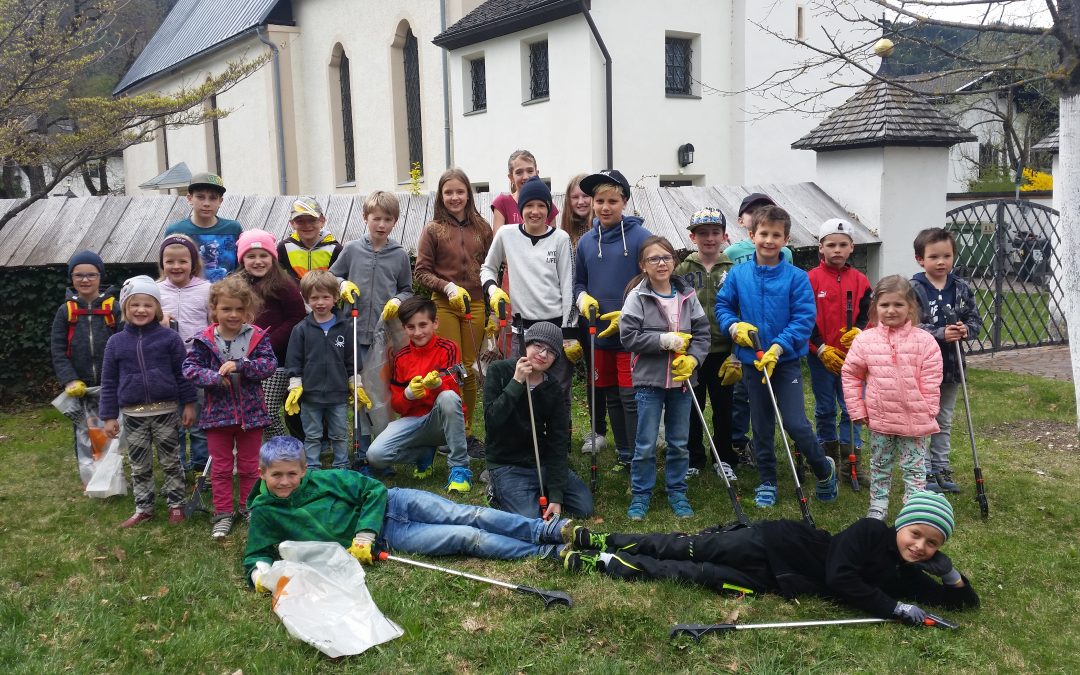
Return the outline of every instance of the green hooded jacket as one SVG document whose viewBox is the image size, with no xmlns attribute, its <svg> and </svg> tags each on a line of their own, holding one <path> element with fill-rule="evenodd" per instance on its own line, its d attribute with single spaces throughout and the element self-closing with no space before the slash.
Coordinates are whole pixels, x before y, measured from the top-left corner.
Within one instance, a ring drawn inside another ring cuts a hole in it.
<svg viewBox="0 0 1080 675">
<path fill-rule="evenodd" d="M 708 272 L 700 260 L 700 254 L 696 251 L 691 253 L 676 267 L 674 274 L 682 278 L 687 284 L 695 289 L 699 301 L 709 319 L 711 339 L 709 353 L 731 352 L 731 339 L 728 333 L 720 330 L 716 318 L 715 307 L 717 293 L 723 285 L 729 271 L 733 265 L 730 259 L 722 253 Z"/>
</svg>

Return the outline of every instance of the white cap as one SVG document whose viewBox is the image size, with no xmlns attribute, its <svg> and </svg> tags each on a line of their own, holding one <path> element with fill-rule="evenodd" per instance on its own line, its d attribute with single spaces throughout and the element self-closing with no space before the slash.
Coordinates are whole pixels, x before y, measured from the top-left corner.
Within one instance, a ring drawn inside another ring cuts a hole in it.
<svg viewBox="0 0 1080 675">
<path fill-rule="evenodd" d="M 832 218 L 823 222 L 819 228 L 818 237 L 819 242 L 829 235 L 836 234 L 842 234 L 847 236 L 854 241 L 854 226 L 849 221 L 839 218 Z"/>
</svg>

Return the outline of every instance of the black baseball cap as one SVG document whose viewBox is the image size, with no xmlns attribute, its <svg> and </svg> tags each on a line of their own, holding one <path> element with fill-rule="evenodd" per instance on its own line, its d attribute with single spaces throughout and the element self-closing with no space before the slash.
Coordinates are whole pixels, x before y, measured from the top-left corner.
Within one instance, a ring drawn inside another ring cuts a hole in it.
<svg viewBox="0 0 1080 675">
<path fill-rule="evenodd" d="M 774 200 L 768 196 L 762 193 L 752 193 L 745 197 L 742 201 L 737 215 L 740 216 L 751 207 L 759 204 L 776 206 Z"/>
<path fill-rule="evenodd" d="M 591 174 L 582 179 L 579 186 L 583 192 L 592 196 L 595 190 L 599 185 L 606 184 L 615 184 L 619 186 L 624 197 L 624 199 L 629 200 L 631 195 L 630 190 L 630 186 L 627 180 L 619 170 L 611 169 Z"/>
</svg>

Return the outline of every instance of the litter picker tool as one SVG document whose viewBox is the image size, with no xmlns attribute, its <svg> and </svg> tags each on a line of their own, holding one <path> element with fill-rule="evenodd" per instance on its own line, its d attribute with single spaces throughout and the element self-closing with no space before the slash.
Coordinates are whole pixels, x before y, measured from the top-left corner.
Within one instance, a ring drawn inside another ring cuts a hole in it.
<svg viewBox="0 0 1080 675">
<path fill-rule="evenodd" d="M 359 362 L 357 333 L 358 309 L 354 303 L 351 311 L 352 325 L 353 377 L 352 381 L 354 389 L 351 393 L 353 401 L 353 436 L 354 466 L 355 470 L 360 470 L 366 462 L 360 459 L 360 439 L 362 434 L 359 413 L 360 405 L 354 388 L 362 385 L 359 373 Z M 365 411 L 370 429 L 372 423 L 370 416 Z"/>
<path fill-rule="evenodd" d="M 973 424 L 961 344 L 959 340 L 954 342 L 961 381 L 968 427 L 970 445 L 972 450 L 977 499 L 980 509 L 982 519 L 988 518 L 989 512 L 988 502 L 985 490 L 984 481 L 977 453 Z M 947 304 L 944 309 L 947 324 L 954 324 L 958 322 L 957 312 Z"/>
<path fill-rule="evenodd" d="M 203 470 L 198 477 L 191 495 L 183 504 L 183 511 L 185 519 L 190 519 L 194 513 L 199 512 L 211 513 L 211 509 L 203 499 L 203 495 L 206 489 L 206 483 L 211 467 L 212 457 L 208 457 Z"/>
<path fill-rule="evenodd" d="M 709 442 L 717 467 L 722 468 L 719 472 L 722 477 L 737 520 L 742 525 L 749 526 L 750 523 L 741 506 L 740 500 L 736 491 L 727 476 L 727 472 L 723 470 L 723 464 L 702 410 L 692 390 L 689 393 L 694 408 L 701 421 L 705 435 Z"/>
<path fill-rule="evenodd" d="M 539 589 L 534 587 L 514 584 L 457 570 L 390 554 L 385 551 L 378 553 L 378 560 L 383 562 L 387 560 L 445 573 L 505 588 L 525 594 L 534 595 L 543 600 L 545 609 L 549 609 L 553 605 L 564 605 L 569 608 L 573 606 L 572 597 L 562 591 Z"/>
<path fill-rule="evenodd" d="M 590 421 L 591 456 L 590 461 L 590 489 L 595 499 L 598 488 L 598 473 L 596 439 L 597 418 L 596 401 L 596 383 L 595 342 L 597 331 L 597 310 L 593 307 L 588 307 L 591 311 L 587 318 L 588 324 L 590 359 L 588 368 Z"/>
<path fill-rule="evenodd" d="M 855 425 L 849 414 L 849 428 L 851 445 L 851 449 L 848 457 L 850 469 L 850 479 L 852 490 L 858 493 L 861 489 L 858 474 L 858 458 L 855 452 L 857 438 Z M 853 292 L 849 289 L 846 293 L 846 331 L 850 331 L 854 327 L 853 318 Z"/>
<path fill-rule="evenodd" d="M 793 454 L 790 447 L 779 407 L 767 368 L 763 368 L 761 372 L 764 376 L 767 391 L 768 391 L 793 476 L 796 494 L 804 521 L 813 528 L 817 527 L 809 511 L 807 499 L 804 494 Z M 751 331 L 749 334 L 758 360 L 763 358 L 764 354 L 757 331 Z"/>
<path fill-rule="evenodd" d="M 530 420 L 530 427 L 539 487 L 539 506 L 541 518 L 545 515 L 549 503 L 545 493 L 536 427 L 536 423 L 530 385 L 527 378 L 525 388 Z M 526 358 L 524 319 L 518 314 L 515 318 L 520 327 L 520 337 L 521 351 L 520 358 Z"/>
<path fill-rule="evenodd" d="M 744 624 L 725 623 L 707 624 L 677 624 L 670 630 L 669 639 L 673 639 L 682 635 L 687 635 L 693 638 L 696 642 L 700 642 L 702 637 L 711 633 L 728 633 L 741 630 L 747 630 L 814 627 L 833 625 L 852 625 L 890 623 L 898 623 L 899 619 L 867 618 L 844 619 L 766 623 Z M 947 629 L 958 629 L 958 624 L 939 616 L 932 614 L 927 614 L 923 626 Z"/>
<path fill-rule="evenodd" d="M 479 375 L 480 369 L 477 357 L 479 351 L 477 348 L 478 341 L 474 333 L 473 316 L 471 309 L 471 298 L 466 294 L 467 299 L 465 303 L 464 319 L 466 324 L 462 331 L 463 335 L 468 337 L 468 342 L 469 354 L 473 354 L 474 364 L 474 368 Z M 471 376 L 466 369 L 466 378 Z"/>
<path fill-rule="evenodd" d="M 507 325 L 507 304 L 505 300 L 500 300 L 497 305 L 498 310 L 497 315 L 499 330 L 498 338 L 496 342 L 497 348 L 501 352 L 505 354 L 503 341 L 506 327 Z"/>
</svg>

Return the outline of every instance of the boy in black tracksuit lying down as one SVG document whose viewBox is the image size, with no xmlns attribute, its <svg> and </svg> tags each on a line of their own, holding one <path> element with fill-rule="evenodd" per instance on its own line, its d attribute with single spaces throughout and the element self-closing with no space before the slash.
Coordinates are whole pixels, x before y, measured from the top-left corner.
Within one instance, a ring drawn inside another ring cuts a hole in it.
<svg viewBox="0 0 1080 675">
<path fill-rule="evenodd" d="M 893 528 L 876 519 L 861 519 L 835 536 L 793 520 L 764 521 L 730 532 L 705 531 L 696 535 L 674 534 L 599 534 L 580 526 L 573 528 L 571 545 L 563 554 L 568 571 L 599 571 L 623 579 L 676 579 L 723 590 L 779 593 L 787 598 L 810 594 L 833 598 L 881 618 L 896 618 L 919 626 L 927 614 L 912 602 L 954 609 L 979 606 L 979 599 L 966 577 L 957 572 L 947 556 L 937 550 L 954 530 L 953 510 L 943 495 L 917 491 L 900 512 Z"/>
</svg>

